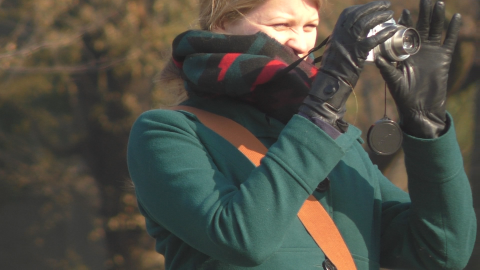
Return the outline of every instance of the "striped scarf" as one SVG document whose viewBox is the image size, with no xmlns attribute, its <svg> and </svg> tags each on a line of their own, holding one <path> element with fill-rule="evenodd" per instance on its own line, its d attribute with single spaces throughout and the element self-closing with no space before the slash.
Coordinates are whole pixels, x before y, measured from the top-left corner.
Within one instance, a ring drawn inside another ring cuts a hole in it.
<svg viewBox="0 0 480 270">
<path fill-rule="evenodd" d="M 187 91 L 196 95 L 207 98 L 222 96 L 227 96 L 250 104 L 273 118 L 285 123 L 297 112 L 300 105 L 308 93 L 309 89 L 317 70 L 311 57 L 303 61 L 288 47 L 282 45 L 274 39 L 261 32 L 253 35 L 226 35 L 205 31 L 191 30 L 178 35 L 173 43 L 173 61 L 182 72 L 182 76 Z"/>
</svg>

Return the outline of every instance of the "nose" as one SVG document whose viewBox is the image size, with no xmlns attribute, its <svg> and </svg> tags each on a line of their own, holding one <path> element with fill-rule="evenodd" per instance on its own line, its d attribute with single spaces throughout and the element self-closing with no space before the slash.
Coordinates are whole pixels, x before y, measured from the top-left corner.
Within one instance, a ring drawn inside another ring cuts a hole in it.
<svg viewBox="0 0 480 270">
<path fill-rule="evenodd" d="M 289 47 L 294 50 L 294 53 L 301 57 L 305 56 L 308 52 L 309 49 L 308 46 L 307 38 L 305 32 L 301 29 L 290 28 L 290 33 L 291 33 L 285 45 Z"/>
</svg>

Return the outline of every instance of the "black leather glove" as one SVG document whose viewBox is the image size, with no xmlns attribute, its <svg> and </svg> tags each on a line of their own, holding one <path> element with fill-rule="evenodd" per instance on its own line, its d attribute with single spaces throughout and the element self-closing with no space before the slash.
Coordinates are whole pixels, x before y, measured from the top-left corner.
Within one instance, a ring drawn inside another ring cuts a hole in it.
<svg viewBox="0 0 480 270">
<path fill-rule="evenodd" d="M 310 90 L 309 94 L 300 107 L 299 111 L 311 117 L 317 117 L 327 122 L 341 132 L 345 132 L 349 125 L 342 119 L 345 112 L 345 104 L 360 75 L 369 52 L 377 45 L 382 43 L 394 34 L 396 30 L 395 26 L 387 28 L 373 36 L 367 37 L 368 32 L 374 27 L 390 19 L 393 15 L 393 11 L 387 10 L 390 6 L 390 2 L 386 1 L 377 1 L 362 5 L 352 6 L 346 9 L 341 13 L 332 33 L 327 43 L 318 72 Z"/>
<path fill-rule="evenodd" d="M 405 133 L 420 138 L 435 138 L 441 135 L 446 127 L 446 114 L 445 107 L 448 73 L 461 22 L 461 14 L 455 14 L 449 24 L 445 40 L 442 45 L 442 35 L 445 18 L 445 4 L 440 1 L 436 3 L 432 11 L 430 0 L 421 0 L 419 17 L 416 28 L 421 37 L 421 46 L 420 51 L 395 67 L 380 56 L 376 58 L 375 62 L 383 77 L 397 106 L 400 120 L 400 126 Z M 399 22 L 407 26 L 411 26 L 410 13 L 405 9 Z"/>
</svg>

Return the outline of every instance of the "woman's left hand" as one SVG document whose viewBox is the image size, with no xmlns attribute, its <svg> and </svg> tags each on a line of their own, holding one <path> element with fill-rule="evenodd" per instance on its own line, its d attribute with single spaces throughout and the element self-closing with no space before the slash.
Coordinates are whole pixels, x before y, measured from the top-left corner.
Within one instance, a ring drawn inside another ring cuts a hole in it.
<svg viewBox="0 0 480 270">
<path fill-rule="evenodd" d="M 440 1 L 436 2 L 432 12 L 430 0 L 421 0 L 419 18 L 416 28 L 421 38 L 421 48 L 419 52 L 400 63 L 395 67 L 382 58 L 377 56 L 375 62 L 390 91 L 392 96 L 396 103 L 400 119 L 400 126 L 405 133 L 420 138 L 435 138 L 441 135 L 446 127 L 446 112 L 445 108 L 448 74 L 453 52 L 457 41 L 461 20 L 460 14 L 455 14 L 450 22 L 445 39 L 442 45 L 442 35 L 445 18 L 445 3 Z M 412 19 L 409 12 L 405 9 L 399 22 L 410 28 Z"/>
</svg>

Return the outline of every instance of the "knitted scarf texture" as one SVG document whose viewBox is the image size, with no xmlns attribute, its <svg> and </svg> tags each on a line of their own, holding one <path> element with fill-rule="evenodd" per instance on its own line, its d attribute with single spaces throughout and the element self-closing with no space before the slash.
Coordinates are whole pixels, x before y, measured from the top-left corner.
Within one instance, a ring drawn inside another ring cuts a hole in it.
<svg viewBox="0 0 480 270">
<path fill-rule="evenodd" d="M 307 95 L 314 77 L 318 70 L 313 64 L 312 58 L 299 62 L 299 58 L 289 47 L 282 45 L 274 39 L 261 32 L 253 35 L 227 35 L 197 30 L 190 30 L 179 35 L 173 42 L 173 60 L 177 67 L 181 69 L 184 82 L 187 91 L 201 97 L 208 98 L 226 96 L 250 104 L 270 116 L 282 122 L 286 123 L 297 111 L 302 102 Z"/>
</svg>

